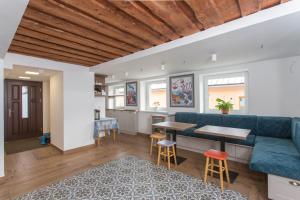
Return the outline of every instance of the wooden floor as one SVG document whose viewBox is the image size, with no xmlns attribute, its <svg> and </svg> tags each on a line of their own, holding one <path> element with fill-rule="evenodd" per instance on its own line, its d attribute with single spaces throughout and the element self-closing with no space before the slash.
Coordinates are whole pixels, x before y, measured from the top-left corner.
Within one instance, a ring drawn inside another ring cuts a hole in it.
<svg viewBox="0 0 300 200">
<path fill-rule="evenodd" d="M 156 161 L 156 154 L 153 154 L 152 159 L 149 155 L 149 138 L 143 135 L 131 136 L 133 135 L 118 135 L 115 145 L 110 140 L 102 141 L 101 146 L 84 150 L 74 153 L 66 154 L 62 154 L 52 146 L 5 156 L 6 177 L 0 179 L 0 199 L 2 200 L 15 198 L 19 195 L 30 191 L 41 186 L 57 181 L 65 177 L 70 176 L 89 168 L 120 158 L 125 155 L 135 155 L 148 160 Z M 225 187 L 239 192 L 248 196 L 250 200 L 262 200 L 267 199 L 267 190 L 266 175 L 250 171 L 247 165 L 234 162 L 229 162 L 229 168 L 240 173 L 240 175 L 234 184 L 225 184 Z M 179 149 L 178 154 L 187 158 L 187 160 L 176 168 L 172 165 L 170 166 L 174 169 L 196 177 L 203 178 L 204 160 L 203 156 L 200 154 Z M 219 183 L 217 179 L 209 178 L 209 181 Z"/>
</svg>

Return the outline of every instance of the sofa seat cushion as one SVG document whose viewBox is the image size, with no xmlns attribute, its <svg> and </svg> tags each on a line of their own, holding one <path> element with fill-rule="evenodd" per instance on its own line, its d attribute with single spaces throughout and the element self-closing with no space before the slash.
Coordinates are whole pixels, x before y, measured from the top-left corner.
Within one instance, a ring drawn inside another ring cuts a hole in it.
<svg viewBox="0 0 300 200">
<path fill-rule="evenodd" d="M 250 163 L 250 169 L 261 172 L 289 178 L 297 180 L 300 180 L 300 156 L 289 155 L 287 154 L 277 153 L 269 151 L 264 151 L 259 148 L 256 148 L 256 144 L 255 146 L 252 153 L 252 157 Z"/>
<path fill-rule="evenodd" d="M 257 127 L 258 125 L 257 136 L 275 137 L 278 138 L 291 138 L 291 127 L 292 119 L 288 117 L 258 117 L 258 122 Z"/>
<path fill-rule="evenodd" d="M 270 152 L 280 154 L 295 156 L 300 158 L 300 155 L 296 147 L 291 139 L 284 139 L 267 137 L 257 136 L 255 140 L 255 149 L 258 151 L 266 152 Z"/>
<path fill-rule="evenodd" d="M 292 138 L 293 142 L 296 146 L 299 152 L 300 152 L 300 118 L 294 118 L 292 121 Z"/>
<path fill-rule="evenodd" d="M 247 139 L 246 140 L 234 139 L 227 139 L 226 142 L 240 145 L 251 146 L 253 147 L 255 143 L 255 140 L 256 136 L 254 135 L 248 135 Z"/>
</svg>

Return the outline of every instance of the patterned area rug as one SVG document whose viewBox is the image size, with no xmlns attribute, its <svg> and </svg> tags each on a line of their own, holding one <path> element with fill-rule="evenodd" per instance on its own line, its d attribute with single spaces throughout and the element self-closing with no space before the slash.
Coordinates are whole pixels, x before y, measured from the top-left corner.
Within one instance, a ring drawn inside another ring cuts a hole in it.
<svg viewBox="0 0 300 200">
<path fill-rule="evenodd" d="M 226 190 L 222 194 L 218 186 L 211 184 L 205 184 L 199 179 L 189 176 L 177 171 L 169 170 L 164 167 L 159 167 L 149 161 L 143 160 L 133 156 L 127 156 L 123 158 L 106 164 L 90 169 L 79 174 L 65 179 L 59 182 L 41 188 L 17 198 L 19 200 L 52 200 L 56 199 L 67 200 L 73 200 L 77 199 L 84 200 L 108 200 L 112 199 L 117 200 L 127 199 L 134 200 L 140 199 L 147 200 L 157 199 L 166 200 L 171 200 L 175 199 L 182 200 L 229 200 L 241 200 L 248 199 L 239 193 L 231 190 Z"/>
</svg>

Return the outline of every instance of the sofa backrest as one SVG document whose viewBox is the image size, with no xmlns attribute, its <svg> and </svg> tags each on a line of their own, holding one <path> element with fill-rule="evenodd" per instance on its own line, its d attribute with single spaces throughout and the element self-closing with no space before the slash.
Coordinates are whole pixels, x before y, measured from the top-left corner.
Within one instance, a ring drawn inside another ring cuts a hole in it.
<svg viewBox="0 0 300 200">
<path fill-rule="evenodd" d="M 293 142 L 297 148 L 300 153 L 300 118 L 293 118 L 292 123 L 292 138 Z"/>
<path fill-rule="evenodd" d="M 249 129 L 251 130 L 251 135 L 256 135 L 257 133 L 257 116 L 253 115 L 224 115 L 223 118 L 223 125 L 226 127 L 238 128 Z"/>
<path fill-rule="evenodd" d="M 227 127 L 237 128 L 252 129 L 250 134 L 255 135 L 268 137 L 287 138 L 291 138 L 292 131 L 291 129 L 292 119 L 288 117 L 272 117 L 249 115 L 233 115 L 211 114 L 197 113 L 191 112 L 193 113 L 187 112 L 177 112 L 175 116 L 175 121 L 180 122 L 189 123 L 193 123 L 197 124 L 197 127 L 202 127 L 206 125 L 224 126 Z M 299 120 L 300 125 L 300 117 Z"/>
<path fill-rule="evenodd" d="M 288 117 L 276 117 L 260 116 L 259 118 L 258 116 L 257 129 L 257 135 L 260 136 L 272 137 L 281 138 L 291 138 L 291 123 L 292 119 Z"/>
</svg>

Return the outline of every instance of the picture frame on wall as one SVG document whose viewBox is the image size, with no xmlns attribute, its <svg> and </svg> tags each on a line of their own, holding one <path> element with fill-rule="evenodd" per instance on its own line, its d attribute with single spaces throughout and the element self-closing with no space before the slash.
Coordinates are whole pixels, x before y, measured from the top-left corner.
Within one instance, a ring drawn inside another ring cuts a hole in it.
<svg viewBox="0 0 300 200">
<path fill-rule="evenodd" d="M 194 107 L 194 74 L 189 74 L 187 75 L 173 76 L 169 78 L 170 84 L 170 107 Z"/>
<path fill-rule="evenodd" d="M 126 106 L 137 106 L 138 104 L 138 88 L 137 81 L 133 82 L 127 82 L 126 85 Z"/>
</svg>

